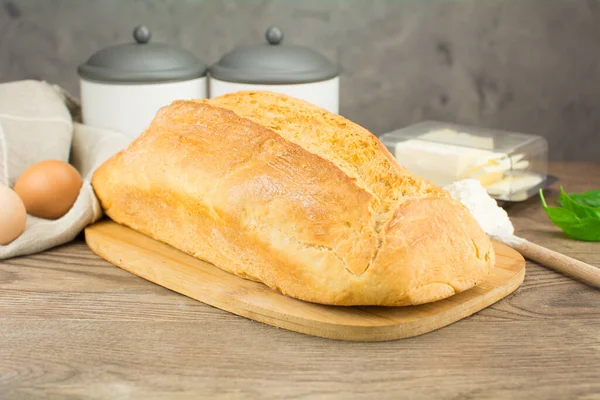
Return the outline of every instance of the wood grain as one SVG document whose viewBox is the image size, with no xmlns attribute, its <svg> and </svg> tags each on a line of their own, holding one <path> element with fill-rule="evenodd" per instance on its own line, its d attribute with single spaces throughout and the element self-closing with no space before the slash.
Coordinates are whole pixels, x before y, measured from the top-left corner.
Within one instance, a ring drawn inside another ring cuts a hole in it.
<svg viewBox="0 0 600 400">
<path fill-rule="evenodd" d="M 525 261 L 519 253 L 500 243 L 494 243 L 496 254 L 496 266 L 486 281 L 472 289 L 438 302 L 411 307 L 336 307 L 320 305 L 297 300 L 280 294 L 257 282 L 245 280 L 126 227 L 106 219 L 85 228 L 85 240 L 92 251 L 111 263 L 147 280 L 199 301 L 250 319 L 293 331 L 326 338 L 353 341 L 386 341 L 416 336 L 441 328 L 471 315 L 500 300 L 518 288 L 525 276 Z"/>
<path fill-rule="evenodd" d="M 525 281 L 512 295 L 472 316 L 440 330 L 409 339 L 376 343 L 346 342 L 321 339 L 263 325 L 201 303 L 148 282 L 116 267 L 94 255 L 80 238 L 73 243 L 39 254 L 0 262 L 0 399 L 323 399 L 396 399 L 400 398 L 475 399 L 600 399 L 600 292 L 546 268 L 528 262 Z M 518 236 L 600 267 L 600 244 L 568 240 L 545 216 L 537 198 L 508 208 Z M 568 192 L 600 188 L 600 164 L 553 164 L 551 169 Z M 558 185 L 545 194 L 550 200 L 558 195 Z"/>
</svg>

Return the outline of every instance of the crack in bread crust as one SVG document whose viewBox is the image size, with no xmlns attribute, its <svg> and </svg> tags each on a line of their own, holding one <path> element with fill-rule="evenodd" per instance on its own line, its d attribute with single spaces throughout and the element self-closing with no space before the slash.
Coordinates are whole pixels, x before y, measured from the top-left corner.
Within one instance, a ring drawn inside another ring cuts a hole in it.
<svg viewBox="0 0 600 400">
<path fill-rule="evenodd" d="M 377 235 L 377 243 L 373 255 L 359 275 L 365 272 L 373 263 L 385 239 L 384 227 L 392 218 L 397 207 L 408 198 L 423 197 L 433 194 L 443 197 L 447 194 L 426 181 L 417 182 L 392 158 L 376 137 L 365 129 L 338 115 L 332 114 L 318 107 L 298 99 L 271 93 L 239 92 L 208 100 L 199 101 L 229 109 L 241 117 L 248 119 L 272 130 L 285 139 L 299 145 L 306 150 L 332 163 L 347 175 L 356 180 L 357 186 L 371 194 L 372 226 Z M 288 113 L 293 108 L 295 113 Z"/>
</svg>

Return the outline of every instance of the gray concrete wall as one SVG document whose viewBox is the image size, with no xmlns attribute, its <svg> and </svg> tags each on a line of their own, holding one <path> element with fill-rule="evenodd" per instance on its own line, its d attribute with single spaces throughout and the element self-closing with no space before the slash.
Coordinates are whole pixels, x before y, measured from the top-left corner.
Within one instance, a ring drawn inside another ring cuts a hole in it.
<svg viewBox="0 0 600 400">
<path fill-rule="evenodd" d="M 390 0 L 386 1 L 330 0 L 312 1 L 190 0 L 0 0 L 0 82 L 28 78 L 44 79 L 59 84 L 73 92 L 78 92 L 77 65 L 99 48 L 130 40 L 132 27 L 143 22 L 153 30 L 153 38 L 186 47 L 208 62 L 213 62 L 235 45 L 260 41 L 267 26 L 277 24 L 284 29 L 287 42 L 310 46 L 343 64 L 341 113 L 378 134 L 426 119 L 436 119 L 544 135 L 549 141 L 553 160 L 600 160 L 600 0 Z"/>
</svg>

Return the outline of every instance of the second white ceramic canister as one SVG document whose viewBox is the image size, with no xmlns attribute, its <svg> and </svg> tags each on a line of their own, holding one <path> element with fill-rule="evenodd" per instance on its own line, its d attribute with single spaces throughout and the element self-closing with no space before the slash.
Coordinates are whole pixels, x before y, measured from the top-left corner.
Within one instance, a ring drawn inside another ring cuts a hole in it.
<svg viewBox="0 0 600 400">
<path fill-rule="evenodd" d="M 245 46 L 237 48 L 226 54 L 216 63 L 209 68 L 209 94 L 211 98 L 242 90 L 264 90 L 282 93 L 305 100 L 334 113 L 339 113 L 339 67 L 331 62 L 323 55 L 306 47 L 282 43 L 283 39 L 283 32 L 278 27 L 271 27 L 266 32 L 266 43 Z"/>
</svg>

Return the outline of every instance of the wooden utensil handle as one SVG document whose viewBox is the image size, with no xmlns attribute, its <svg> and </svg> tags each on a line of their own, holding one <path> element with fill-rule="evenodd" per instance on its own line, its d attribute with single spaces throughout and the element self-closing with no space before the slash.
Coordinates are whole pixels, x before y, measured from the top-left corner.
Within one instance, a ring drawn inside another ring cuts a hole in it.
<svg viewBox="0 0 600 400">
<path fill-rule="evenodd" d="M 557 271 L 570 275 L 598 288 L 600 288 L 600 268 L 591 265 L 533 243 L 526 240 L 522 239 L 519 244 L 512 246 L 525 257 L 538 262 Z"/>
</svg>

